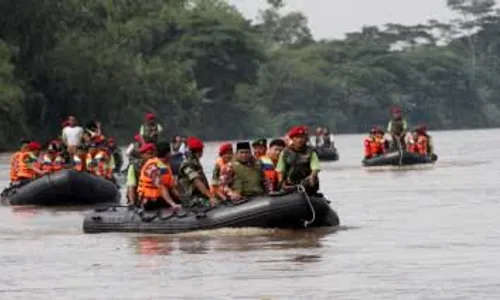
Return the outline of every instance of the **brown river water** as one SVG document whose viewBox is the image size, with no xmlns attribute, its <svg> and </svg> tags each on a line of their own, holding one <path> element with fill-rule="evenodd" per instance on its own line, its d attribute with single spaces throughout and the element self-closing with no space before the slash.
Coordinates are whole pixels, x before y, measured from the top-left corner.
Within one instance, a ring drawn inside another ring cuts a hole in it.
<svg viewBox="0 0 500 300">
<path fill-rule="evenodd" d="M 339 214 L 342 226 L 337 230 L 313 230 L 295 231 L 252 229 L 226 229 L 169 236 L 132 234 L 108 234 L 86 235 L 82 233 L 82 220 L 86 210 L 25 208 L 0 207 L 0 299 L 403 299 L 500 299 L 500 197 L 499 180 L 500 166 L 498 145 L 500 130 L 433 132 L 439 160 L 435 166 L 367 171 L 360 166 L 362 135 L 340 135 L 336 139 L 341 161 L 322 165 L 321 182 L 323 191 L 332 201 L 332 206 Z M 8 184 L 8 155 L 0 155 L 0 187 Z M 210 144 L 203 160 L 210 172 L 217 144 Z"/>
</svg>

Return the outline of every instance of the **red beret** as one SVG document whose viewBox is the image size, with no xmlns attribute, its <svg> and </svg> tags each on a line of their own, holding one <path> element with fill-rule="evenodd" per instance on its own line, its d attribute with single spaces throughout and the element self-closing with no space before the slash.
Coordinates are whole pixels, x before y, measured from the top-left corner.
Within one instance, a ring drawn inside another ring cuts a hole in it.
<svg viewBox="0 0 500 300">
<path fill-rule="evenodd" d="M 147 121 L 151 121 L 155 119 L 156 117 L 153 113 L 150 113 L 146 114 L 145 118 Z"/>
<path fill-rule="evenodd" d="M 391 111 L 393 112 L 391 113 L 401 113 L 401 108 L 397 106 L 393 106 L 395 107 L 392 107 Z"/>
<path fill-rule="evenodd" d="M 97 143 L 101 143 L 105 141 L 105 137 L 101 135 L 96 135 L 92 137 L 92 140 Z"/>
<path fill-rule="evenodd" d="M 140 153 L 144 153 L 151 152 L 156 150 L 156 146 L 152 143 L 147 143 L 142 146 L 141 147 L 139 150 Z"/>
<path fill-rule="evenodd" d="M 115 141 L 114 138 L 110 137 L 109 139 L 108 137 L 108 144 L 114 144 Z"/>
<path fill-rule="evenodd" d="M 230 143 L 224 143 L 226 144 L 222 144 L 219 149 L 219 156 L 221 156 L 228 152 L 232 152 L 233 150 L 232 144 Z"/>
<path fill-rule="evenodd" d="M 203 142 L 199 139 L 195 137 L 188 137 L 186 141 L 187 145 L 190 150 L 201 150 L 205 147 L 204 146 Z"/>
<path fill-rule="evenodd" d="M 295 126 L 288 132 L 288 136 L 291 138 L 301 135 L 306 135 L 307 133 L 307 129 L 303 126 Z"/>
<path fill-rule="evenodd" d="M 36 142 L 30 142 L 27 146 L 28 149 L 31 150 L 41 150 L 41 146 L 40 143 Z"/>
</svg>

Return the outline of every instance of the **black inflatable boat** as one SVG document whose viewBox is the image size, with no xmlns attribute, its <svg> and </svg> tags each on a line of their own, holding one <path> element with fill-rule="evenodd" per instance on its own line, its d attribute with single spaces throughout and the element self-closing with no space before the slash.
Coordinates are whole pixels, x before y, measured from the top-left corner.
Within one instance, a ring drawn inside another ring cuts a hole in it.
<svg viewBox="0 0 500 300">
<path fill-rule="evenodd" d="M 84 233 L 121 232 L 134 232 L 170 234 L 200 230 L 206 230 L 227 227 L 231 228 L 242 227 L 281 228 L 301 228 L 305 226 L 320 227 L 339 226 L 339 219 L 337 214 L 333 211 L 325 198 L 317 196 L 306 196 L 300 193 L 259 197 L 238 203 L 225 204 L 203 211 L 186 210 L 180 213 L 173 214 L 167 210 L 161 210 L 148 212 L 136 207 L 110 207 L 96 210 L 85 217 L 83 224 Z"/>
<path fill-rule="evenodd" d="M 320 161 L 335 161 L 339 160 L 339 157 L 337 149 L 333 147 L 334 148 L 326 147 L 318 147 L 316 148 L 315 149 L 317 154 Z"/>
<path fill-rule="evenodd" d="M 404 151 L 396 151 L 381 155 L 373 158 L 361 160 L 364 167 L 383 166 L 402 166 L 420 164 L 427 164 L 434 163 L 438 158 L 436 154 L 434 154 L 431 156 L 423 156 L 416 153 Z"/>
<path fill-rule="evenodd" d="M 86 205 L 104 203 L 119 203 L 120 199 L 120 193 L 117 186 L 112 182 L 85 172 L 78 172 L 74 170 L 63 170 L 42 177 L 18 187 L 12 187 L 5 189 L 2 193 L 2 204 L 19 205 L 61 206 Z"/>
</svg>

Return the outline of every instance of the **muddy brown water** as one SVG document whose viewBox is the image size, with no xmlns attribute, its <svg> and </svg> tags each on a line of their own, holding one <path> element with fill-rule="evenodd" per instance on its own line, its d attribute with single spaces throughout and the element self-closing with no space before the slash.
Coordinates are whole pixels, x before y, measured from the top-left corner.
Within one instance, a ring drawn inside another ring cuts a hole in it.
<svg viewBox="0 0 500 300">
<path fill-rule="evenodd" d="M 0 207 L 0 299 L 403 299 L 498 299 L 500 295 L 500 210 L 498 130 L 434 132 L 436 147 L 440 160 L 435 166 L 398 169 L 384 168 L 367 171 L 360 166 L 362 135 L 341 135 L 336 140 L 341 156 L 339 162 L 325 163 L 321 175 L 322 190 L 332 201 L 332 206 L 340 215 L 342 226 L 337 230 L 310 230 L 298 231 L 247 229 L 226 229 L 169 236 L 134 234 L 108 234 L 88 235 L 82 234 L 82 218 L 86 211 L 79 209 L 53 209 Z M 8 153 L 0 156 L 0 187 L 8 182 Z M 208 145 L 204 161 L 209 170 L 217 148 L 217 143 Z"/>
</svg>

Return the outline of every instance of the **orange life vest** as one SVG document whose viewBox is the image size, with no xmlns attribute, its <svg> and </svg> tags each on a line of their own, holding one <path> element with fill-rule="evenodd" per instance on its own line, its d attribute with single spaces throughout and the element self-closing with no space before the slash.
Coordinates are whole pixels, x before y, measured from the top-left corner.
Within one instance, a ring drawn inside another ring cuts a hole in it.
<svg viewBox="0 0 500 300">
<path fill-rule="evenodd" d="M 218 157 L 215 163 L 218 167 L 221 173 L 224 172 L 227 165 L 222 158 L 223 157 Z M 213 196 L 217 192 L 219 188 L 219 184 L 211 184 L 210 188 L 210 192 Z"/>
<path fill-rule="evenodd" d="M 37 164 L 38 159 L 32 152 L 26 151 L 28 152 L 22 152 L 19 157 L 18 163 L 18 172 L 17 176 L 19 180 L 24 179 L 30 180 L 35 179 L 37 175 L 35 171 L 34 170 L 35 167 L 38 167 L 38 162 Z"/>
<path fill-rule="evenodd" d="M 93 156 L 89 153 L 86 160 L 87 171 L 96 175 L 100 177 L 107 178 L 109 178 L 109 169 L 108 171 L 109 156 L 106 151 L 102 150 L 99 150 L 95 156 Z"/>
<path fill-rule="evenodd" d="M 428 138 L 424 135 L 419 135 L 417 139 L 416 148 L 415 146 L 416 150 L 415 152 L 419 153 L 421 155 L 427 155 L 428 153 Z"/>
<path fill-rule="evenodd" d="M 64 167 L 65 163 L 64 159 L 60 156 L 59 155 L 57 156 L 53 159 L 50 158 L 48 154 L 43 155 L 42 164 L 42 170 L 50 173 L 62 170 Z"/>
<path fill-rule="evenodd" d="M 277 189 L 279 181 L 278 173 L 276 170 L 274 162 L 267 156 L 262 156 L 260 159 L 262 169 L 264 172 L 265 177 L 271 182 L 273 191 Z"/>
<path fill-rule="evenodd" d="M 364 149 L 365 157 L 371 157 L 379 155 L 384 153 L 384 150 L 383 139 L 380 138 L 375 136 L 370 136 L 364 139 Z"/>
<path fill-rule="evenodd" d="M 21 151 L 17 151 L 19 152 L 14 153 L 11 159 L 10 172 L 10 180 L 11 182 L 15 182 L 18 181 L 19 164 L 19 160 L 21 155 L 23 152 Z"/>
<path fill-rule="evenodd" d="M 163 178 L 156 178 L 155 172 L 158 172 L 158 163 L 161 161 L 157 158 L 152 158 L 145 163 L 141 169 L 139 179 L 137 191 L 139 198 L 143 204 L 144 203 L 153 200 L 157 200 L 161 195 L 159 186 L 161 182 L 157 182 L 157 180 L 161 180 Z"/>
</svg>

